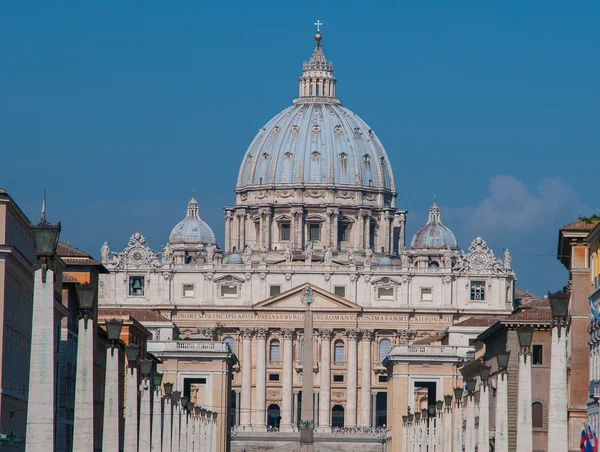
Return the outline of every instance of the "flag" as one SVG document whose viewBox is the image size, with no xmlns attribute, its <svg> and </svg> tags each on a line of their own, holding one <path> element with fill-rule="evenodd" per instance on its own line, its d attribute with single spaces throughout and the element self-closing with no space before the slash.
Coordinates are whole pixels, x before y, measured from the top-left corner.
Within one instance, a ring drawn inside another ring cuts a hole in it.
<svg viewBox="0 0 600 452">
<path fill-rule="evenodd" d="M 587 437 L 588 437 L 587 441 L 589 445 L 589 449 L 588 447 L 589 452 L 598 452 L 598 440 L 595 432 L 591 424 L 588 424 L 587 431 Z"/>
<path fill-rule="evenodd" d="M 591 312 L 595 319 L 599 322 L 600 322 L 600 314 L 596 308 L 590 296 L 590 306 Z"/>
<path fill-rule="evenodd" d="M 46 218 L 46 191 L 44 191 L 41 213 L 41 222 L 44 222 Z"/>
</svg>

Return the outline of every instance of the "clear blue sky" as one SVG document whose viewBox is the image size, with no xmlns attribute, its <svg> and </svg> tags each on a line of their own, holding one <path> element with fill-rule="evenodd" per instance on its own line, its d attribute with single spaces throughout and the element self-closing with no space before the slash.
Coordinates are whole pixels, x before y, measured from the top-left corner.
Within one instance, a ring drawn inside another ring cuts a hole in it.
<svg viewBox="0 0 600 452">
<path fill-rule="evenodd" d="M 296 96 L 302 61 L 311 57 L 315 19 L 323 21 L 325 57 L 334 62 L 339 97 L 377 132 L 389 154 L 399 191 L 397 206 L 409 209 L 409 237 L 424 221 L 435 190 L 445 223 L 452 228 L 464 249 L 477 234 L 485 238 L 499 256 L 505 246 L 512 251 L 520 287 L 539 293 L 560 288 L 568 278 L 555 256 L 559 226 L 600 208 L 590 181 L 599 150 L 600 8 L 599 1 L 458 1 L 323 1 L 319 2 L 263 1 L 177 2 L 151 1 L 56 2 L 0 1 L 0 147 L 1 157 L 0 187 L 7 189 L 34 222 L 38 219 L 43 190 L 48 189 L 48 218 L 64 222 L 62 238 L 98 257 L 101 244 L 107 239 L 115 251 L 124 247 L 131 232 L 141 231 L 155 250 L 167 241 L 169 230 L 184 216 L 186 204 L 195 185 L 203 217 L 223 239 L 223 206 L 231 204 L 240 161 L 257 130 Z"/>
</svg>

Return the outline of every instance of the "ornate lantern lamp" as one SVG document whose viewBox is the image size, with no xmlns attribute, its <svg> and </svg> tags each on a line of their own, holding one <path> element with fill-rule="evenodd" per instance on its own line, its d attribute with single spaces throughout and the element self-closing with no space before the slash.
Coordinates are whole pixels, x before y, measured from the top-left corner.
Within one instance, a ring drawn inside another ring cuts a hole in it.
<svg viewBox="0 0 600 452">
<path fill-rule="evenodd" d="M 167 398 L 171 398 L 173 386 L 173 383 L 171 382 L 165 382 L 163 386 L 164 386 L 164 391 L 166 399 Z"/>
<path fill-rule="evenodd" d="M 490 377 L 491 371 L 491 367 L 484 364 L 482 364 L 479 369 L 480 377 L 483 384 L 486 385 Z"/>
<path fill-rule="evenodd" d="M 407 423 L 408 417 L 407 415 L 403 415 L 402 418 L 403 424 L 406 425 Z"/>
<path fill-rule="evenodd" d="M 33 234 L 35 253 L 42 263 L 42 282 L 46 284 L 46 276 L 48 268 L 52 265 L 55 255 L 61 228 L 61 223 L 53 224 L 46 221 L 43 216 L 42 219 L 37 225 L 31 227 Z"/>
<path fill-rule="evenodd" d="M 187 409 L 190 414 L 190 415 L 194 413 L 194 403 L 190 401 L 186 405 Z"/>
<path fill-rule="evenodd" d="M 417 412 L 414 413 L 414 418 L 416 423 L 420 423 L 421 413 L 417 411 Z"/>
<path fill-rule="evenodd" d="M 163 375 L 163 374 L 158 372 L 154 372 L 152 376 L 152 383 L 154 387 L 154 389 L 158 391 L 159 390 L 162 383 Z"/>
<path fill-rule="evenodd" d="M 112 349 L 116 347 L 120 338 L 123 323 L 123 319 L 118 319 L 112 318 L 114 319 L 107 319 L 105 322 L 108 340 Z"/>
<path fill-rule="evenodd" d="M 148 378 L 148 377 L 152 371 L 153 360 L 148 358 L 144 359 L 140 359 L 140 366 L 141 372 L 144 378 Z"/>
<path fill-rule="evenodd" d="M 436 401 L 436 407 L 437 413 L 441 413 L 444 405 L 444 401 L 440 400 Z"/>
<path fill-rule="evenodd" d="M 466 383 L 466 388 L 468 393 L 471 394 L 474 392 L 475 392 L 476 385 L 476 381 L 473 379 L 468 379 Z"/>
<path fill-rule="evenodd" d="M 186 408 L 189 401 L 189 397 L 187 396 L 181 396 L 180 398 L 181 402 L 181 406 L 185 408 Z"/>
<path fill-rule="evenodd" d="M 531 345 L 534 329 L 533 327 L 529 327 L 523 326 L 525 327 L 518 327 L 517 331 L 519 342 L 522 349 L 529 349 Z"/>
<path fill-rule="evenodd" d="M 453 397 L 452 394 L 448 394 L 444 396 L 444 402 L 447 408 L 450 409 L 452 404 Z"/>
<path fill-rule="evenodd" d="M 509 351 L 503 350 L 505 351 L 498 351 L 496 355 L 496 358 L 499 371 L 505 371 L 508 365 L 510 355 L 510 351 Z"/>
<path fill-rule="evenodd" d="M 128 344 L 125 348 L 126 355 L 128 362 L 129 367 L 134 367 L 138 364 L 137 363 L 139 352 L 139 346 L 134 344 Z"/>
<path fill-rule="evenodd" d="M 171 395 L 171 399 L 174 405 L 176 405 L 180 400 L 181 396 L 181 392 L 179 391 L 172 391 Z"/>
<path fill-rule="evenodd" d="M 457 402 L 459 402 L 462 400 L 464 391 L 463 387 L 458 387 L 454 388 L 454 397 Z"/>
<path fill-rule="evenodd" d="M 549 301 L 553 320 L 553 326 L 558 326 L 558 331 L 559 337 L 561 332 L 561 328 L 567 325 L 568 310 L 569 300 L 570 297 L 568 293 L 560 291 L 553 294 L 549 293 L 548 294 Z"/>
<path fill-rule="evenodd" d="M 408 421 L 411 425 L 412 424 L 415 417 L 416 416 L 412 413 L 410 413 L 406 416 L 408 417 Z"/>
</svg>

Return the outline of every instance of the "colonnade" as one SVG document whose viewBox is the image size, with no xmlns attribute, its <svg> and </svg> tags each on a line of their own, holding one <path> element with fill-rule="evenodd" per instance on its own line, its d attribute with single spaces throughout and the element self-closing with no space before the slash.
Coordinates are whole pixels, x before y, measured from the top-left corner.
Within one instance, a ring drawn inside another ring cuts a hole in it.
<svg viewBox="0 0 600 452">
<path fill-rule="evenodd" d="M 373 422 L 374 399 L 371 392 L 372 368 L 372 355 L 371 351 L 374 335 L 372 331 L 351 329 L 337 332 L 338 336 L 330 329 L 320 329 L 313 333 L 320 338 L 321 348 L 320 360 L 314 360 L 318 364 L 319 374 L 315 381 L 320 385 L 313 394 L 315 404 L 314 420 L 319 431 L 330 432 L 332 425 L 331 416 L 332 404 L 331 395 L 332 365 L 343 370 L 345 390 L 345 400 L 335 402 L 344 404 L 344 427 L 371 427 Z M 279 361 L 274 364 L 281 365 L 281 399 L 273 402 L 280 406 L 280 431 L 287 432 L 296 430 L 299 420 L 296 415 L 298 404 L 298 391 L 294 387 L 294 368 L 294 342 L 297 336 L 294 329 L 285 329 L 245 328 L 240 331 L 241 339 L 241 392 L 239 398 L 239 429 L 247 431 L 267 431 L 267 399 L 266 394 L 268 365 L 273 364 L 267 350 L 268 346 L 268 339 L 276 338 L 282 346 Z M 338 361 L 340 357 L 332 356 L 335 342 L 334 337 L 339 337 L 340 333 L 344 336 L 344 357 L 343 362 Z M 253 387 L 251 369 L 256 368 L 254 406 L 251 404 Z M 358 371 L 359 343 L 361 348 L 361 360 L 360 377 Z M 361 386 L 360 401 L 358 397 L 359 381 Z M 253 346 L 256 351 L 253 364 Z"/>
</svg>

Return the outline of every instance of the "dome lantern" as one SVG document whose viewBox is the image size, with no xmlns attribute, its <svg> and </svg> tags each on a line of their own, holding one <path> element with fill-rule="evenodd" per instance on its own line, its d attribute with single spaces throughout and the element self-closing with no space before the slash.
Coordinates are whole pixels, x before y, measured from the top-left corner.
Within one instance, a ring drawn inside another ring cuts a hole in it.
<svg viewBox="0 0 600 452">
<path fill-rule="evenodd" d="M 200 218 L 199 211 L 199 206 L 194 193 L 187 206 L 186 217 L 173 228 L 169 237 L 169 244 L 201 244 L 205 245 L 212 244 L 216 245 L 216 237 L 209 225 Z"/>
<path fill-rule="evenodd" d="M 416 249 L 445 249 L 449 248 L 454 249 L 458 248 L 456 239 L 452 231 L 441 222 L 440 210 L 434 196 L 434 200 L 429 210 L 428 222 L 416 232 L 411 242 L 411 248 Z"/>
</svg>

